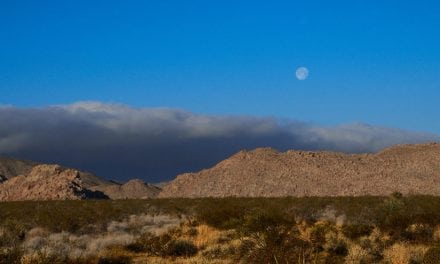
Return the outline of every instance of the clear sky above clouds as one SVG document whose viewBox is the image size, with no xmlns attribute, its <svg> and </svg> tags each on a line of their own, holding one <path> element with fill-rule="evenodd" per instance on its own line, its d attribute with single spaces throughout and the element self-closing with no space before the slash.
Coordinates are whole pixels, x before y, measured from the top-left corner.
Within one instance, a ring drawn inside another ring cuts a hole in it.
<svg viewBox="0 0 440 264">
<path fill-rule="evenodd" d="M 269 116 L 276 116 L 328 125 L 359 122 L 426 132 L 440 133 L 439 111 L 440 83 L 440 2 L 436 1 L 138 1 L 14 1 L 5 0 L 0 2 L 0 103 L 19 107 L 42 106 L 86 100 L 121 103 L 136 107 L 162 106 L 186 109 L 197 113 Z M 295 78 L 295 68 L 305 66 L 311 71 L 308 79 L 300 81 Z"/>
</svg>

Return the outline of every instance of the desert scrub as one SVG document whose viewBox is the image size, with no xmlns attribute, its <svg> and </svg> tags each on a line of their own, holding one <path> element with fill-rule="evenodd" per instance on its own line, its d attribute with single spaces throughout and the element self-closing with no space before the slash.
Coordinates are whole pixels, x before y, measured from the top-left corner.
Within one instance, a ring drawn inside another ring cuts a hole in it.
<svg viewBox="0 0 440 264">
<path fill-rule="evenodd" d="M 434 229 L 430 226 L 426 224 L 410 224 L 405 230 L 402 234 L 402 238 L 405 240 L 412 242 L 421 243 L 429 243 L 433 238 Z"/>
<path fill-rule="evenodd" d="M 6 219 L 0 226 L 0 247 L 14 247 L 20 244 L 25 238 L 26 231 L 26 227 L 22 223 L 18 221 L 14 221 L 10 219 Z"/>
<path fill-rule="evenodd" d="M 426 250 L 427 252 L 427 247 L 422 245 L 415 245 L 404 243 L 397 243 L 384 250 L 383 254 L 384 256 L 384 260 L 388 263 L 394 264 L 409 263 L 407 264 L 416 263 L 422 263 Z"/>
<path fill-rule="evenodd" d="M 203 257 L 209 260 L 223 259 L 227 259 L 237 254 L 237 249 L 238 248 L 233 245 L 216 245 L 209 247 L 202 251 L 201 254 Z"/>
<path fill-rule="evenodd" d="M 157 215 L 151 216 L 142 214 L 140 215 L 133 215 L 121 220 L 120 222 L 113 221 L 109 223 L 106 230 L 100 233 L 94 233 L 80 235 L 67 232 L 51 233 L 47 230 L 43 228 L 33 228 L 27 232 L 25 241 L 21 245 L 27 256 L 34 256 L 35 252 L 39 252 L 50 257 L 60 257 L 71 260 L 83 257 L 94 257 L 115 247 L 123 247 L 132 244 L 138 236 L 138 232 L 147 230 L 154 233 L 165 233 L 170 227 L 180 226 L 180 219 L 166 215 Z"/>
<path fill-rule="evenodd" d="M 436 246 L 440 240 L 440 197 L 426 196 L 394 196 L 385 197 L 330 197 L 274 198 L 176 199 L 106 201 L 65 201 L 0 203 L 0 252 L 3 262 L 14 263 L 13 259 L 28 258 L 40 252 L 50 259 L 54 257 L 65 259 L 72 263 L 94 263 L 103 262 L 106 252 L 115 248 L 123 248 L 121 255 L 147 258 L 169 263 L 175 258 L 178 263 L 219 263 L 223 262 L 238 263 L 339 263 L 381 263 L 405 256 L 402 261 L 427 261 L 436 257 Z M 344 216 L 344 221 L 337 222 L 340 216 Z M 107 263 L 116 261 L 108 258 Z"/>
<path fill-rule="evenodd" d="M 324 221 L 321 221 L 317 222 L 308 229 L 306 231 L 308 238 L 308 239 L 311 243 L 311 244 L 316 251 L 322 251 L 327 241 L 327 234 L 332 233 L 336 233 L 337 231 L 336 227 L 331 223 Z"/>
<path fill-rule="evenodd" d="M 350 223 L 348 224 L 344 224 L 341 228 L 341 230 L 344 236 L 353 240 L 357 239 L 363 236 L 369 236 L 374 228 L 374 226 L 365 224 Z"/>
<path fill-rule="evenodd" d="M 237 251 L 238 253 L 237 259 L 245 263 L 295 263 L 302 258 L 308 263 L 316 258 L 311 243 L 299 237 L 299 233 L 296 227 L 291 228 L 284 226 L 278 226 L 267 231 L 269 232 L 257 232 L 249 234 L 249 236 L 243 239 Z"/>
<path fill-rule="evenodd" d="M 192 241 L 177 239 L 179 240 L 173 240 L 168 243 L 166 247 L 165 254 L 165 256 L 178 257 L 178 256 L 189 257 L 194 255 L 197 254 L 198 250 Z"/>
<path fill-rule="evenodd" d="M 184 233 L 179 229 L 175 228 L 170 230 L 166 233 L 159 235 L 155 235 L 149 232 L 143 233 L 135 242 L 128 245 L 126 248 L 135 252 L 144 252 L 154 256 L 168 257 L 169 256 L 174 257 L 179 256 L 183 256 L 187 257 L 195 255 L 198 251 L 197 247 L 196 247 L 192 241 L 181 239 L 181 237 Z"/>
<path fill-rule="evenodd" d="M 440 264 L 440 247 L 439 245 L 435 245 L 428 248 L 423 257 L 423 264 Z"/>
<path fill-rule="evenodd" d="M 11 264 L 20 263 L 20 260 L 23 254 L 23 251 L 21 247 L 21 244 L 25 238 L 26 231 L 24 225 L 19 222 L 15 222 L 8 219 L 1 224 L 0 229 L 0 264 Z"/>
<path fill-rule="evenodd" d="M 21 249 L 20 248 L 15 246 L 15 247 L 4 248 L 0 248 L 0 264 L 20 264 L 23 253 Z"/>
</svg>

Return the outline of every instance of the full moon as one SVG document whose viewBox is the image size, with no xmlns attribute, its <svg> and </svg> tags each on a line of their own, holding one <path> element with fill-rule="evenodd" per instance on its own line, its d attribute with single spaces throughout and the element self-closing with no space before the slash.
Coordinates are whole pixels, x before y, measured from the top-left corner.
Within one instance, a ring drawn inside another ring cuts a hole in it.
<svg viewBox="0 0 440 264">
<path fill-rule="evenodd" d="M 296 71 L 295 73 L 298 80 L 302 80 L 300 81 L 307 79 L 309 74 L 309 70 L 305 67 L 299 67 Z"/>
</svg>

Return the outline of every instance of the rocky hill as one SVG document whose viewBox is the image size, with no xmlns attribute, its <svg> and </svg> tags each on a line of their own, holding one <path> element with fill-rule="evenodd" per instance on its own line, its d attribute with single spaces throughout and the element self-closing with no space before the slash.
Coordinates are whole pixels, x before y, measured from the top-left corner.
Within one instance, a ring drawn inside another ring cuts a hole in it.
<svg viewBox="0 0 440 264">
<path fill-rule="evenodd" d="M 0 179 L 0 201 L 35 200 L 65 200 L 88 199 L 139 199 L 155 197 L 160 190 L 159 188 L 145 183 L 140 180 L 134 180 L 130 181 L 125 184 L 120 184 L 102 179 L 90 173 L 62 167 L 58 165 L 37 164 L 37 163 L 4 158 L 1 158 L 0 163 Z"/>
<path fill-rule="evenodd" d="M 0 185 L 0 201 L 34 200 L 72 200 L 94 198 L 109 198 L 101 192 L 94 192 L 87 189 L 82 181 L 80 172 L 76 170 L 63 168 L 57 165 L 38 165 L 33 167 L 29 174 L 25 175 L 20 175 L 7 180 Z"/>
<path fill-rule="evenodd" d="M 180 175 L 172 182 L 164 187 L 158 197 L 220 197 L 233 196 L 256 197 L 303 196 L 387 195 L 393 192 L 440 195 L 440 144 L 436 143 L 427 144 L 394 146 L 375 154 L 347 154 L 331 152 L 290 151 L 281 152 L 268 148 L 261 148 L 251 151 L 242 151 L 223 161 L 212 168 L 195 173 L 188 173 Z"/>
</svg>

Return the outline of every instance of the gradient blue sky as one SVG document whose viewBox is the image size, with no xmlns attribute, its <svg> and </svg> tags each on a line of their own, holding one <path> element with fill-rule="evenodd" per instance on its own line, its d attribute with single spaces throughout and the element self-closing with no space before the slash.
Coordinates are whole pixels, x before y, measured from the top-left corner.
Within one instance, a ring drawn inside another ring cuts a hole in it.
<svg viewBox="0 0 440 264">
<path fill-rule="evenodd" d="M 20 107 L 41 106 L 87 100 L 122 103 L 136 107 L 162 106 L 185 109 L 204 114 L 241 114 L 282 117 L 328 125 L 358 122 L 429 132 L 440 133 L 439 111 L 440 83 L 440 1 L 158 1 L 5 1 L 0 2 L 0 104 L 9 104 Z M 304 81 L 298 81 L 293 74 L 298 66 L 308 66 L 311 75 Z"/>
</svg>

